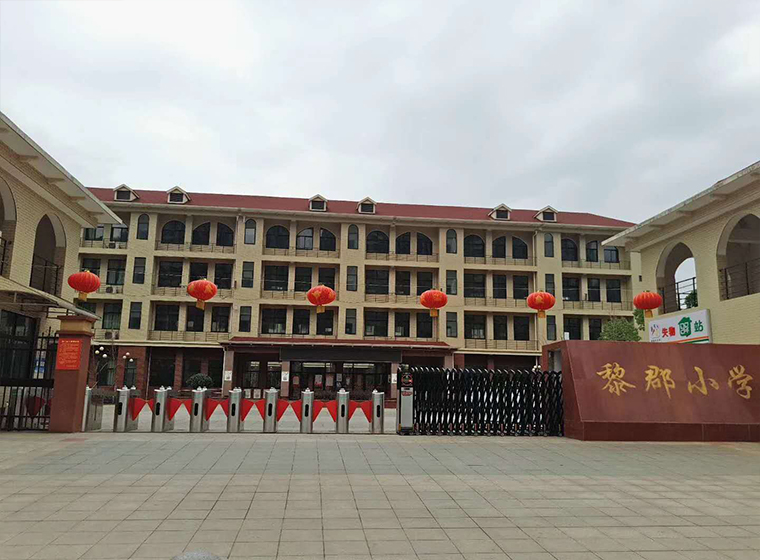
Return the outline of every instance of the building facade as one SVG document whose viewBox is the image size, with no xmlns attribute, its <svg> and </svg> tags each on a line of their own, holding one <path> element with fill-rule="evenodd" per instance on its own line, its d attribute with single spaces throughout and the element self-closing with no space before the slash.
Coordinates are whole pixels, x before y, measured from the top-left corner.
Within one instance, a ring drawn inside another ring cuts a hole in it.
<svg viewBox="0 0 760 560">
<path fill-rule="evenodd" d="M 177 187 L 166 192 L 135 190 L 123 185 L 114 189 L 90 189 L 122 219 L 124 224 L 83 230 L 79 265 L 100 275 L 102 286 L 86 306 L 101 318 L 96 327 L 96 344 L 109 356 L 108 367 L 93 371 L 93 381 L 104 385 L 183 386 L 194 373 L 208 374 L 217 386 L 240 386 L 255 393 L 274 385 L 293 398 L 307 387 L 329 394 L 342 386 L 362 395 L 381 388 L 394 397 L 395 365 L 400 362 L 430 366 L 533 367 L 544 342 L 563 338 L 594 339 L 609 316 L 631 316 L 638 263 L 623 250 L 601 247 L 602 240 L 628 227 L 629 223 L 590 214 L 540 210 L 513 210 L 504 205 L 491 209 L 377 203 L 368 198 L 358 202 L 252 196 L 188 193 Z M 219 291 L 202 312 L 186 292 L 188 283 L 203 277 L 215 282 Z M 528 294 L 539 288 L 555 293 L 559 302 L 544 321 L 525 305 Z M 338 300 L 318 315 L 306 299 L 306 291 L 321 283 L 336 290 Z M 449 303 L 435 319 L 419 304 L 419 293 L 437 287 L 448 293 Z"/>
<path fill-rule="evenodd" d="M 659 322 L 687 313 L 708 310 L 711 329 L 710 342 L 720 343 L 760 344 L 760 162 L 756 162 L 681 203 L 605 241 L 605 247 L 618 246 L 624 251 L 640 255 L 644 289 L 659 292 L 664 302 L 653 321 Z M 694 258 L 695 277 L 676 279 L 676 272 L 684 261 Z"/>
</svg>

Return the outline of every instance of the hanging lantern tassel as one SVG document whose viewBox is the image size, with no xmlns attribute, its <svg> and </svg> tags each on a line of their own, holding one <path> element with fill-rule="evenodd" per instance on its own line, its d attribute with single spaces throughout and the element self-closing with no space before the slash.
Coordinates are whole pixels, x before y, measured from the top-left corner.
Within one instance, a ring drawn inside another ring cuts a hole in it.
<svg viewBox="0 0 760 560">
<path fill-rule="evenodd" d="M 430 309 L 429 313 L 431 317 L 437 317 L 438 315 L 438 309 L 433 308 L 431 309 Z"/>
<path fill-rule="evenodd" d="M 201 300 L 196 300 L 196 304 L 195 305 L 197 309 L 201 310 L 205 310 L 205 301 Z"/>
<path fill-rule="evenodd" d="M 540 319 L 544 319 L 546 316 L 546 314 L 544 310 L 542 309 L 540 310 L 538 310 L 538 318 Z"/>
<path fill-rule="evenodd" d="M 325 311 L 325 307 L 322 305 L 318 305 L 316 308 L 316 313 L 322 313 Z"/>
</svg>

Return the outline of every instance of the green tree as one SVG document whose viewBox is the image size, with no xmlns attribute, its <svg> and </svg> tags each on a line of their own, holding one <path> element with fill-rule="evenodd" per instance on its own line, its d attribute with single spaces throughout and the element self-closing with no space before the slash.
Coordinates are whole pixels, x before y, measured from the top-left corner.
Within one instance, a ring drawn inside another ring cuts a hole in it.
<svg viewBox="0 0 760 560">
<path fill-rule="evenodd" d="M 685 308 L 691 308 L 698 306 L 697 290 L 693 290 L 685 297 L 684 302 Z"/>
<path fill-rule="evenodd" d="M 606 322 L 603 327 L 600 336 L 600 340 L 611 341 L 626 341 L 637 342 L 641 340 L 639 331 L 633 321 L 628 320 L 624 318 L 613 318 Z"/>
<path fill-rule="evenodd" d="M 212 386 L 213 382 L 209 376 L 200 373 L 192 376 L 187 380 L 186 384 L 193 389 L 197 389 L 200 387 L 208 387 Z"/>
<path fill-rule="evenodd" d="M 645 323 L 644 310 L 640 309 L 636 309 L 633 313 L 634 320 L 638 330 L 644 332 L 645 330 Z"/>
</svg>

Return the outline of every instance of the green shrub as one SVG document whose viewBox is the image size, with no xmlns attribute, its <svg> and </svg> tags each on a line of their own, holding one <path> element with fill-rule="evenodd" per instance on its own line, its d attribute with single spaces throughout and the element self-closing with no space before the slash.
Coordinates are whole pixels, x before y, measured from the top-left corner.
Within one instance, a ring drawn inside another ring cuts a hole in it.
<svg viewBox="0 0 760 560">
<path fill-rule="evenodd" d="M 641 340 L 639 331 L 633 321 L 628 320 L 624 318 L 614 318 L 605 323 L 601 331 L 600 340 L 611 341 L 626 341 L 637 342 Z"/>
<path fill-rule="evenodd" d="M 195 389 L 202 387 L 211 387 L 213 382 L 211 378 L 207 375 L 201 374 L 196 374 L 187 379 L 187 384 L 190 388 Z"/>
</svg>

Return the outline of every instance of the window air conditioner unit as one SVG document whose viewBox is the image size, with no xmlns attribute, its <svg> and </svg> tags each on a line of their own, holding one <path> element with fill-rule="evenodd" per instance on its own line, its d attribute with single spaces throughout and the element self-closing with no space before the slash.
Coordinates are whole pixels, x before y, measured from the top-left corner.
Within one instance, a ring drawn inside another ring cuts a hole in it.
<svg viewBox="0 0 760 560">
<path fill-rule="evenodd" d="M 119 331 L 115 331 L 113 334 L 113 338 L 117 340 L 120 338 L 120 334 Z"/>
<path fill-rule="evenodd" d="M 116 243 L 112 242 L 110 242 L 108 246 L 108 248 L 116 248 Z"/>
<path fill-rule="evenodd" d="M 105 293 L 113 293 L 113 287 L 109 286 L 108 285 L 105 289 Z"/>
<path fill-rule="evenodd" d="M 106 331 L 104 334 L 104 338 L 107 339 L 111 339 L 113 334 L 111 331 Z"/>
</svg>

